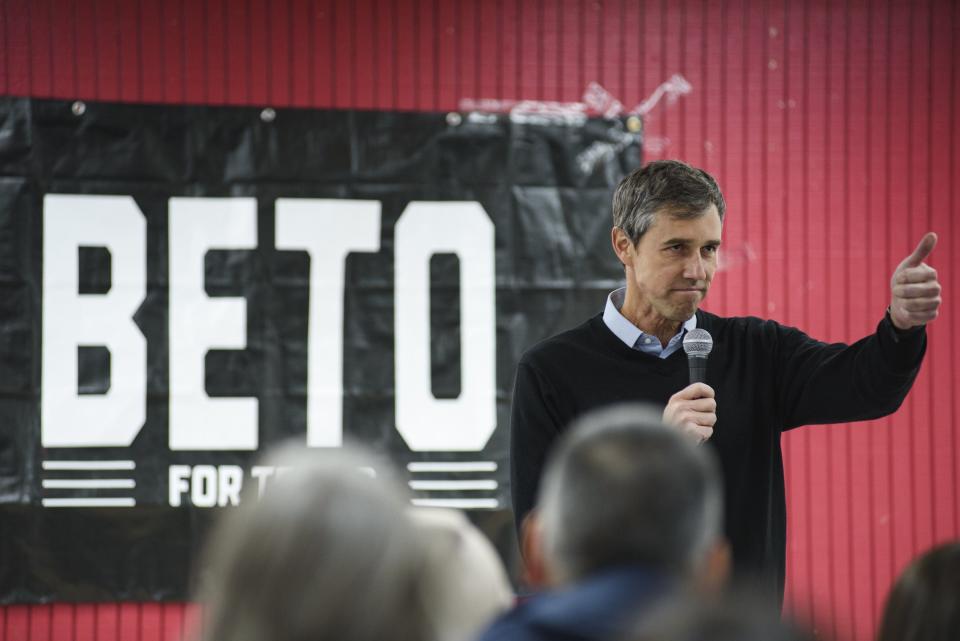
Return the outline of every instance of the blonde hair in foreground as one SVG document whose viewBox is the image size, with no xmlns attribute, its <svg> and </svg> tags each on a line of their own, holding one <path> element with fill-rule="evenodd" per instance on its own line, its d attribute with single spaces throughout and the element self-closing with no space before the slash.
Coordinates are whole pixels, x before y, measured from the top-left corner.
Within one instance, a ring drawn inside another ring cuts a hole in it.
<svg viewBox="0 0 960 641">
<path fill-rule="evenodd" d="M 425 552 L 405 511 L 408 503 L 392 475 L 390 466 L 356 447 L 333 450 L 311 450 L 287 445 L 268 458 L 267 464 L 290 469 L 272 479 L 260 501 L 255 492 L 246 494 L 241 506 L 226 513 L 208 543 L 200 594 L 204 612 L 203 641 L 299 641 L 334 638 L 340 641 L 422 641 L 433 636 L 425 613 L 420 584 Z M 376 477 L 360 468 L 372 466 L 376 469 Z"/>
</svg>

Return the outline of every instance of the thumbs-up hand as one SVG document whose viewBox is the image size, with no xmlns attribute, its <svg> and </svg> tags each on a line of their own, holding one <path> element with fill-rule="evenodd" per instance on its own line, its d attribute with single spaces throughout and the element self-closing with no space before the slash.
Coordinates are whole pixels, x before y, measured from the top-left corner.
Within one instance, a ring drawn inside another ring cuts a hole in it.
<svg viewBox="0 0 960 641">
<path fill-rule="evenodd" d="M 922 239 L 914 251 L 898 265 L 891 279 L 891 291 L 890 316 L 895 327 L 904 330 L 927 323 L 937 317 L 941 301 L 941 287 L 937 279 L 937 271 L 922 261 L 929 256 L 936 244 L 938 238 L 934 232 L 928 232 Z"/>
</svg>

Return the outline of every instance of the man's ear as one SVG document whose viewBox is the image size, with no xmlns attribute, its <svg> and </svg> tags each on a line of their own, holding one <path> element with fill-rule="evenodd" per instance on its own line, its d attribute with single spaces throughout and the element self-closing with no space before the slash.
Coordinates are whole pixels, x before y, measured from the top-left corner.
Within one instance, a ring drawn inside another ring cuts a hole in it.
<svg viewBox="0 0 960 641">
<path fill-rule="evenodd" d="M 521 539 L 520 543 L 522 556 L 524 563 L 523 581 L 529 587 L 536 590 L 547 587 L 547 576 L 544 562 L 541 526 L 538 511 L 535 509 L 528 513 L 521 525 Z"/>
<path fill-rule="evenodd" d="M 709 549 L 703 560 L 695 578 L 696 587 L 705 594 L 715 594 L 721 592 L 728 583 L 732 569 L 732 555 L 729 543 L 724 537 L 720 537 Z"/>
<path fill-rule="evenodd" d="M 611 243 L 614 251 L 622 265 L 627 266 L 631 265 L 634 253 L 634 246 L 630 238 L 623 230 L 618 227 L 613 227 L 611 231 Z"/>
</svg>

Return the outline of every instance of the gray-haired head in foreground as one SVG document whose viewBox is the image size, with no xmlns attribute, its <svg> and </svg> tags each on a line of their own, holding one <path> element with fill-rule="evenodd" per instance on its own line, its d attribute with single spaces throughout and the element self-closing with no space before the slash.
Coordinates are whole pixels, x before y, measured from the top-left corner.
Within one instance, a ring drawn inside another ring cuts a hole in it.
<svg viewBox="0 0 960 641">
<path fill-rule="evenodd" d="M 246 493 L 241 506 L 225 514 L 207 547 L 208 565 L 200 596 L 205 608 L 202 638 L 211 641 L 297 641 L 328 638 L 343 641 L 421 641 L 431 636 L 422 601 L 420 581 L 425 556 L 412 522 L 406 517 L 406 499 L 390 474 L 390 467 L 358 449 L 309 450 L 287 446 L 268 458 L 266 463 L 287 469 L 283 474 L 272 478 L 262 498 L 257 500 L 256 491 Z M 373 464 L 378 473 L 376 478 L 361 468 Z"/>
<path fill-rule="evenodd" d="M 543 531 L 544 553 L 556 581 L 570 582 L 602 569 L 629 564 L 639 564 L 668 575 L 688 577 L 722 534 L 722 481 L 710 450 L 693 444 L 676 430 L 663 425 L 659 410 L 642 404 L 624 404 L 588 413 L 573 424 L 551 454 L 544 475 L 539 504 Z"/>
<path fill-rule="evenodd" d="M 676 160 L 663 160 L 652 162 L 626 176 L 617 187 L 613 199 L 613 225 L 623 230 L 635 245 L 654 222 L 655 214 L 662 211 L 676 218 L 695 218 L 703 215 L 710 205 L 716 206 L 721 222 L 724 218 L 726 206 L 724 198 L 715 179 L 707 172 Z"/>
</svg>

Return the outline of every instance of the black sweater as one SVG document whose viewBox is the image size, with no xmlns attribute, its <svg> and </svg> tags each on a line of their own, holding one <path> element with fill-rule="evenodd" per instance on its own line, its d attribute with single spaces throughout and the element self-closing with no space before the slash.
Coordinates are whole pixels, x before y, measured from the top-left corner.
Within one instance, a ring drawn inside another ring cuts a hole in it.
<svg viewBox="0 0 960 641">
<path fill-rule="evenodd" d="M 724 318 L 699 310 L 696 325 L 710 332 L 715 343 L 707 366 L 706 381 L 716 392 L 718 421 L 708 445 L 720 456 L 726 500 L 725 527 L 732 546 L 736 574 L 760 578 L 767 587 L 784 592 L 786 511 L 780 435 L 783 430 L 803 425 L 865 420 L 884 416 L 899 408 L 917 374 L 925 349 L 925 330 L 897 331 L 886 316 L 875 333 L 851 345 L 821 343 L 796 329 L 753 317 Z M 511 485 L 517 525 L 535 504 L 541 472 L 550 446 L 575 417 L 593 408 L 623 401 L 649 401 L 663 406 L 671 396 L 689 383 L 687 358 L 681 349 L 664 360 L 629 348 L 609 330 L 599 314 L 583 324 L 540 343 L 526 352 L 518 365 L 513 401 L 511 428 Z"/>
</svg>

